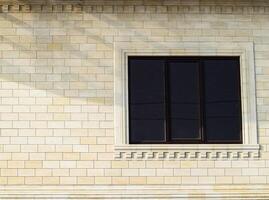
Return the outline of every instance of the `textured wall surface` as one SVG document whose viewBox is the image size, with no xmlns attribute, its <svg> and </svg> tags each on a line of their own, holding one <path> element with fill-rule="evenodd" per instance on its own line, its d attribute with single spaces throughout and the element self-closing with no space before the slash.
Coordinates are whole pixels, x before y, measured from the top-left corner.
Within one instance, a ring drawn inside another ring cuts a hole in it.
<svg viewBox="0 0 269 200">
<path fill-rule="evenodd" d="M 75 1 L 50 1 L 48 5 L 41 1 L 1 1 L 0 13 L 0 181 L 2 198 L 21 187 L 37 188 L 41 185 L 48 187 L 48 191 L 70 185 L 82 186 L 87 191 L 90 185 L 111 188 L 124 185 L 134 186 L 151 185 L 153 191 L 154 187 L 166 185 L 172 188 L 180 185 L 185 190 L 195 188 L 195 191 L 214 191 L 234 185 L 231 189 L 248 192 L 253 190 L 263 197 L 268 194 L 269 174 L 269 7 L 268 1 L 194 1 L 148 1 L 83 1 L 79 4 Z M 113 44 L 120 41 L 137 42 L 141 41 L 170 42 L 193 41 L 254 42 L 255 52 L 258 131 L 258 139 L 261 146 L 260 159 L 208 159 L 172 160 L 167 159 L 149 160 L 115 160 L 113 150 L 114 141 L 113 120 Z"/>
</svg>

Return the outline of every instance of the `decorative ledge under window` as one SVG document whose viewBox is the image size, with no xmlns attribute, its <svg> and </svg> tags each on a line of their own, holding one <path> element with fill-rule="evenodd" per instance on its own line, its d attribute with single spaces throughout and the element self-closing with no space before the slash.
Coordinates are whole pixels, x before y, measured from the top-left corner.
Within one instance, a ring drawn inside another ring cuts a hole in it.
<svg viewBox="0 0 269 200">
<path fill-rule="evenodd" d="M 222 42 L 181 42 L 177 43 L 165 42 L 119 42 L 115 44 L 115 73 L 115 93 L 114 91 L 115 99 L 115 159 L 177 159 L 208 158 L 216 159 L 221 158 L 255 158 L 259 157 L 259 146 L 257 142 L 256 100 L 255 89 L 255 79 L 254 50 L 253 43 L 239 42 L 232 43 Z M 241 93 L 242 121 L 242 144 L 129 144 L 128 109 L 128 56 L 240 56 Z"/>
</svg>

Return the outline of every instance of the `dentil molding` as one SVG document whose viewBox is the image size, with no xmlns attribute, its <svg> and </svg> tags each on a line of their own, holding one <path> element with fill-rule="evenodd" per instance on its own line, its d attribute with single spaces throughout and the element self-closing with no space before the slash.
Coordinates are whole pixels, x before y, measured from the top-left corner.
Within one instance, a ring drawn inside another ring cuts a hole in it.
<svg viewBox="0 0 269 200">
<path fill-rule="evenodd" d="M 99 13 L 178 13 L 209 14 L 269 14 L 269 6 L 251 6 L 247 5 L 243 6 L 239 5 L 180 5 L 111 5 L 107 4 L 101 5 L 89 5 L 82 3 L 79 1 L 70 1 L 59 3 L 58 2 L 49 4 L 48 3 L 44 4 L 40 3 L 40 4 L 28 1 L 28 3 L 22 2 L 9 3 L 5 2 L 2 4 L 0 0 L 0 13 L 17 12 L 31 12 L 35 13 L 42 12 L 56 13 L 63 12 L 76 12 Z"/>
</svg>

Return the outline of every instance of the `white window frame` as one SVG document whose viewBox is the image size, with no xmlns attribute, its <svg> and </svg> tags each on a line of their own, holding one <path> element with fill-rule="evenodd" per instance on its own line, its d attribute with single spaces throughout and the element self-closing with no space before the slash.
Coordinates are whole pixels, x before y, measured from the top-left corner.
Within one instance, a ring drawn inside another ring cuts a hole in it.
<svg viewBox="0 0 269 200">
<path fill-rule="evenodd" d="M 202 158 L 255 158 L 259 157 L 259 147 L 257 137 L 256 100 L 254 53 L 254 45 L 250 42 L 236 42 L 232 43 L 226 42 L 149 42 L 116 42 L 114 48 L 114 102 L 115 148 L 115 158 L 122 159 L 159 159 L 167 158 L 171 159 Z M 128 56 L 240 56 L 241 95 L 242 115 L 242 130 L 243 144 L 129 144 L 128 121 Z"/>
</svg>

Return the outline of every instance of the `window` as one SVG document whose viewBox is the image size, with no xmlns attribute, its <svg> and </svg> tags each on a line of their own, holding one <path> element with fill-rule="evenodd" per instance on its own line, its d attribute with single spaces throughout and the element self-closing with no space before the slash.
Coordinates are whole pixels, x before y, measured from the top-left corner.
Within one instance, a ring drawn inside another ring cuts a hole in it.
<svg viewBox="0 0 269 200">
<path fill-rule="evenodd" d="M 129 144 L 161 144 L 165 143 L 208 144 L 214 144 L 221 143 L 225 144 L 242 143 L 242 137 L 240 85 L 240 65 L 239 57 L 219 57 L 221 56 L 209 57 L 204 56 L 198 57 L 180 57 L 158 56 L 128 56 L 128 72 L 129 126 Z"/>
<path fill-rule="evenodd" d="M 168 42 L 144 41 L 139 42 L 127 41 L 125 42 L 115 42 L 114 49 L 114 134 L 115 138 L 114 153 L 115 159 L 219 159 L 258 158 L 260 146 L 258 142 L 256 111 L 256 93 L 254 47 L 253 42 L 223 42 L 219 41 L 213 42 Z M 193 88 L 189 90 L 183 91 L 187 88 Z"/>
</svg>

